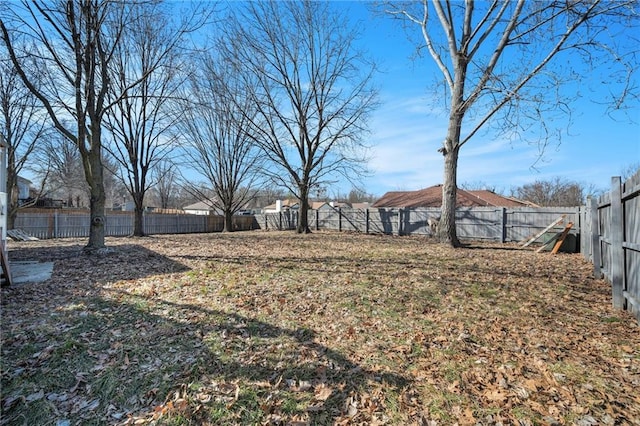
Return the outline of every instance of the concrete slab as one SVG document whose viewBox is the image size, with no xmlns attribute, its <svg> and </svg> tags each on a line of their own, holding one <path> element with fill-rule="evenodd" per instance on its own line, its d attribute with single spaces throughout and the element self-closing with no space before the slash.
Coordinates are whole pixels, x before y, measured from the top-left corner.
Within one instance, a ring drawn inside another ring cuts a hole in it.
<svg viewBox="0 0 640 426">
<path fill-rule="evenodd" d="M 12 285 L 42 282 L 51 278 L 54 262 L 20 261 L 12 261 L 10 264 L 11 275 L 12 281 Z"/>
</svg>

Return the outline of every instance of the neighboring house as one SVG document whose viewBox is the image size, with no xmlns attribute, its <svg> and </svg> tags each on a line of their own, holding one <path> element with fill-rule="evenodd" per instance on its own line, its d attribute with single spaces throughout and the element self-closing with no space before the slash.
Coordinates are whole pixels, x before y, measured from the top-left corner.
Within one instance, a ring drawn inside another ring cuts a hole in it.
<svg viewBox="0 0 640 426">
<path fill-rule="evenodd" d="M 351 206 L 354 209 L 358 209 L 362 210 L 367 209 L 371 207 L 371 203 L 367 202 L 362 202 L 358 203 L 352 203 Z"/>
<path fill-rule="evenodd" d="M 326 203 L 328 202 L 321 201 L 318 201 L 314 202 L 310 202 L 310 208 L 313 210 L 325 210 L 331 208 L 330 204 Z"/>
<path fill-rule="evenodd" d="M 33 182 L 29 180 L 18 175 L 17 179 L 18 199 L 21 200 L 26 200 L 31 197 L 30 190 Z"/>
<path fill-rule="evenodd" d="M 212 200 L 203 200 L 187 206 L 183 207 L 183 212 L 188 214 L 201 215 L 214 215 L 223 216 L 224 212 L 222 208 L 214 207 L 215 202 Z M 249 215 L 253 212 L 249 209 L 249 205 L 248 203 L 243 206 L 245 207 L 236 211 L 235 215 Z M 154 208 L 153 211 L 159 211 L 164 210 Z"/>
<path fill-rule="evenodd" d="M 121 206 L 121 210 L 124 211 L 130 211 L 130 212 L 135 210 L 135 205 L 134 201 L 130 200 L 129 201 L 125 201 Z"/>
<path fill-rule="evenodd" d="M 212 207 L 213 202 L 209 201 L 200 201 L 193 204 L 183 207 L 184 212 L 188 214 L 203 215 L 214 215 L 219 213 L 216 208 Z"/>
<path fill-rule="evenodd" d="M 299 208 L 299 204 L 297 200 L 293 199 L 288 199 L 284 200 L 276 200 L 275 203 L 270 205 L 263 208 L 263 213 L 277 213 L 283 211 L 292 210 L 296 210 Z"/>
<path fill-rule="evenodd" d="M 39 197 L 36 189 L 32 187 L 32 181 L 31 181 L 18 175 L 16 184 L 17 188 L 17 193 L 18 205 L 21 207 L 50 208 L 61 209 L 64 204 L 63 200 L 50 198 L 51 197 Z"/>
<path fill-rule="evenodd" d="M 431 187 L 415 191 L 392 191 L 385 194 L 372 205 L 376 208 L 407 208 L 430 207 L 441 207 L 442 203 L 442 185 L 436 185 Z M 488 190 L 479 190 L 469 191 L 457 188 L 456 207 L 535 207 L 535 204 L 510 197 L 505 197 Z"/>
<path fill-rule="evenodd" d="M 332 201 L 328 203 L 332 207 L 336 209 L 339 208 L 350 208 L 352 207 L 348 204 L 349 203 Z"/>
</svg>

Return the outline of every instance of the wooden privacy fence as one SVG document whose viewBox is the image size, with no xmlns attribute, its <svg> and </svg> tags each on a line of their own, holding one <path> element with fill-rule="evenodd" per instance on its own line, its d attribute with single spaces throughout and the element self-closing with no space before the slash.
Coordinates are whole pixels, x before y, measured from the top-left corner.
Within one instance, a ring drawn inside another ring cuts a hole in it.
<svg viewBox="0 0 640 426">
<path fill-rule="evenodd" d="M 515 208 L 475 207 L 473 208 L 457 208 L 456 213 L 457 234 L 460 238 L 469 239 L 491 240 L 503 242 L 519 242 L 543 230 L 560 216 L 566 215 L 566 222 L 572 221 L 575 225 L 571 232 L 574 246 L 577 247 L 576 239 L 580 232 L 581 207 L 532 208 L 528 207 Z M 432 232 L 427 220 L 438 218 L 440 214 L 440 208 L 419 208 L 413 209 L 381 208 L 359 209 L 325 207 L 318 210 L 310 210 L 308 214 L 310 228 L 317 230 L 330 230 L 399 235 L 430 235 Z M 256 223 L 262 229 L 288 230 L 296 228 L 298 221 L 297 211 L 289 211 L 256 215 Z"/>
<path fill-rule="evenodd" d="M 611 190 L 598 199 L 590 198 L 582 220 L 585 224 L 582 252 L 585 258 L 593 262 L 595 278 L 604 278 L 612 285 L 612 301 L 615 308 L 629 310 L 640 322 L 640 170 L 635 175 L 622 184 L 620 177 L 612 177 Z"/>
<path fill-rule="evenodd" d="M 580 233 L 582 220 L 585 216 L 583 209 L 577 207 L 555 208 L 503 208 L 477 207 L 473 208 L 460 208 L 456 210 L 457 231 L 460 238 L 506 242 L 519 242 L 543 230 L 561 215 L 566 215 L 566 222 L 574 222 L 571 232 L 574 244 Z M 432 233 L 427 220 L 440 217 L 440 208 L 406 209 L 389 208 L 371 209 L 324 208 L 309 211 L 309 224 L 311 229 L 401 235 L 428 235 Z M 52 238 L 85 237 L 89 235 L 89 213 L 85 211 L 40 209 L 28 209 L 19 212 L 14 226 L 35 237 L 45 239 Z M 160 234 L 218 232 L 223 229 L 223 216 L 155 213 L 144 213 L 144 230 L 146 234 Z M 252 216 L 234 216 L 234 230 L 264 229 L 269 230 L 294 230 L 299 222 L 296 210 Z M 105 223 L 105 235 L 110 236 L 122 236 L 131 235 L 133 231 L 133 212 L 107 212 Z"/>
<path fill-rule="evenodd" d="M 23 230 L 32 236 L 43 239 L 77 237 L 89 237 L 90 216 L 88 211 L 59 210 L 34 210 L 28 209 L 19 212 L 13 227 Z M 144 213 L 144 233 L 149 234 L 171 234 L 217 232 L 222 231 L 224 224 L 223 216 L 180 214 Z M 108 212 L 105 216 L 105 236 L 125 236 L 133 234 L 133 212 Z M 233 216 L 234 230 L 247 230 L 256 229 L 253 216 Z"/>
</svg>

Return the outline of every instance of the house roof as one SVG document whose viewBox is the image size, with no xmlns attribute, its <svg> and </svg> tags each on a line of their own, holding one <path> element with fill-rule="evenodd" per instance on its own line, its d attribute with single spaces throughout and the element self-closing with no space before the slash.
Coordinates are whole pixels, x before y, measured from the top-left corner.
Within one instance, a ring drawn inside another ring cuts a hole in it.
<svg viewBox="0 0 640 426">
<path fill-rule="evenodd" d="M 370 207 L 372 205 L 368 202 L 362 202 L 358 203 L 352 203 L 351 206 L 354 209 L 366 209 Z"/>
<path fill-rule="evenodd" d="M 212 202 L 210 201 L 200 201 L 195 203 L 194 203 L 187 206 L 183 207 L 183 210 L 199 210 L 206 211 L 215 210 L 212 206 Z"/>
<path fill-rule="evenodd" d="M 30 180 L 21 176 L 17 176 L 17 181 L 21 183 L 28 184 L 26 185 L 31 185 L 33 182 Z"/>
<path fill-rule="evenodd" d="M 323 201 L 317 201 L 313 202 L 310 202 L 310 205 L 311 209 L 315 210 L 319 209 L 325 205 L 329 205 L 329 204 Z"/>
<path fill-rule="evenodd" d="M 372 205 L 377 208 L 384 207 L 400 207 L 405 208 L 428 207 L 441 207 L 442 203 L 442 185 L 436 185 L 428 188 L 415 191 L 392 191 L 385 194 Z M 456 207 L 482 207 L 486 206 L 505 207 L 517 207 L 530 206 L 531 204 L 514 198 L 502 196 L 488 190 L 468 191 L 457 188 Z"/>
<path fill-rule="evenodd" d="M 336 202 L 338 201 L 334 202 L 333 201 L 332 206 L 335 208 L 349 208 L 351 207 L 348 203 L 344 202 Z"/>
</svg>

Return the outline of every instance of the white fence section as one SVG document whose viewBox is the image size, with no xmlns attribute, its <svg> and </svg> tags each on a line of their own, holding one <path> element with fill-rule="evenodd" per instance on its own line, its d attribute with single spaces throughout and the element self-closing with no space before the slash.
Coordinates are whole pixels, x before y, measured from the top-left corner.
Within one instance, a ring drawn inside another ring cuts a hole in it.
<svg viewBox="0 0 640 426">
<path fill-rule="evenodd" d="M 614 308 L 629 310 L 640 322 L 640 171 L 622 184 L 620 177 L 613 177 L 610 191 L 598 199 L 590 199 L 583 220 L 586 226 L 583 232 L 582 250 L 583 256 L 594 263 L 594 277 L 599 278 L 604 277 L 612 286 L 612 296 Z"/>
</svg>

